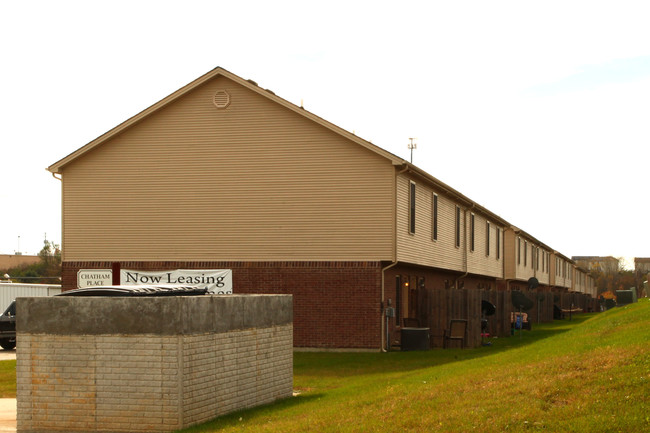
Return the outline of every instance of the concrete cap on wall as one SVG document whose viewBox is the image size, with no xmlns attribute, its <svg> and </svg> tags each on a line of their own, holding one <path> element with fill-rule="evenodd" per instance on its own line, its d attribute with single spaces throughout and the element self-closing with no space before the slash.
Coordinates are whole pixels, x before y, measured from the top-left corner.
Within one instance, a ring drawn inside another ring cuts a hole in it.
<svg viewBox="0 0 650 433">
<path fill-rule="evenodd" d="M 182 335 L 221 332 L 231 330 L 278 326 L 293 323 L 292 295 L 206 295 L 201 296 L 145 297 L 48 297 L 18 298 L 16 303 L 17 313 L 17 333 L 68 335 L 131 334 Z"/>
</svg>

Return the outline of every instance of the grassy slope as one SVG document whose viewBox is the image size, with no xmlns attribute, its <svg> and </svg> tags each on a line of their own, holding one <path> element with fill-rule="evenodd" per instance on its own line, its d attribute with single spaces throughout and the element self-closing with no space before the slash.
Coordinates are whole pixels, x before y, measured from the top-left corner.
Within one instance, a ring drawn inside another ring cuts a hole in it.
<svg viewBox="0 0 650 433">
<path fill-rule="evenodd" d="M 552 324 L 534 325 L 533 330 L 507 339 L 493 340 L 493 346 L 472 350 L 435 350 L 426 352 L 356 353 L 295 353 L 294 364 L 294 387 L 301 395 L 268 406 L 233 414 L 185 432 L 374 432 L 464 432 L 543 431 L 550 432 L 635 432 L 650 431 L 650 301 L 643 299 L 637 304 L 594 315 L 579 315 L 572 321 L 557 321 Z M 15 361 L 0 361 L 0 397 L 15 397 Z"/>
<path fill-rule="evenodd" d="M 493 340 L 493 346 L 472 350 L 436 350 L 425 352 L 343 354 L 339 353 L 295 353 L 294 387 L 301 395 L 268 406 L 225 416 L 211 423 L 183 431 L 188 432 L 406 432 L 464 432 L 543 431 L 550 432 L 650 432 L 650 302 L 645 299 L 636 304 L 593 315 L 577 315 L 573 320 L 533 326 L 533 331 L 505 339 Z"/>
</svg>

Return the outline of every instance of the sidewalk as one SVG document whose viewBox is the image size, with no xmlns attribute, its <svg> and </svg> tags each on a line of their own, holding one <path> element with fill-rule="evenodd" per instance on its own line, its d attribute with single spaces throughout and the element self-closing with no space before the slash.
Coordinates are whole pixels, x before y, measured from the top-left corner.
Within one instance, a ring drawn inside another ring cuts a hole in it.
<svg viewBox="0 0 650 433">
<path fill-rule="evenodd" d="M 0 432 L 16 432 L 16 399 L 12 398 L 0 398 Z"/>
</svg>

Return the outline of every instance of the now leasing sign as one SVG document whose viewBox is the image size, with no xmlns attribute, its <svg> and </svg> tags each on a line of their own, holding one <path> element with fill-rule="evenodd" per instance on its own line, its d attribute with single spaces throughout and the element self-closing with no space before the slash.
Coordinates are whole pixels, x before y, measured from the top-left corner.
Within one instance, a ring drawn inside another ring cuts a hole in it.
<svg viewBox="0 0 650 433">
<path fill-rule="evenodd" d="M 211 293 L 216 294 L 232 294 L 232 270 L 181 270 L 159 271 L 149 271 L 127 270 L 122 269 L 120 272 L 120 284 L 125 285 L 166 284 L 175 284 L 188 285 L 205 288 Z"/>
</svg>

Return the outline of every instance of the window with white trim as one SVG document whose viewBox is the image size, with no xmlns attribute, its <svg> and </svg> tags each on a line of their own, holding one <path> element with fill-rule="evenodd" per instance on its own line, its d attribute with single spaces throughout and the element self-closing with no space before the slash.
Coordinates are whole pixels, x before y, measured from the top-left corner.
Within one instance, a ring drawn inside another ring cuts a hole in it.
<svg viewBox="0 0 650 433">
<path fill-rule="evenodd" d="M 409 187 L 409 234 L 415 234 L 415 225 L 416 195 L 415 197 L 416 189 L 416 184 L 411 181 Z"/>
<path fill-rule="evenodd" d="M 438 237 L 438 195 L 434 193 L 433 192 L 432 199 L 432 239 L 437 241 Z"/>
<path fill-rule="evenodd" d="M 456 206 L 455 211 L 455 245 L 458 249 L 460 246 L 460 240 L 461 218 L 461 210 L 459 206 Z"/>
<path fill-rule="evenodd" d="M 470 251 L 474 251 L 475 249 L 475 216 L 472 212 L 470 215 Z"/>
<path fill-rule="evenodd" d="M 500 227 L 497 227 L 496 230 L 496 257 L 498 261 L 500 258 L 500 252 L 501 236 L 501 232 Z"/>
</svg>

